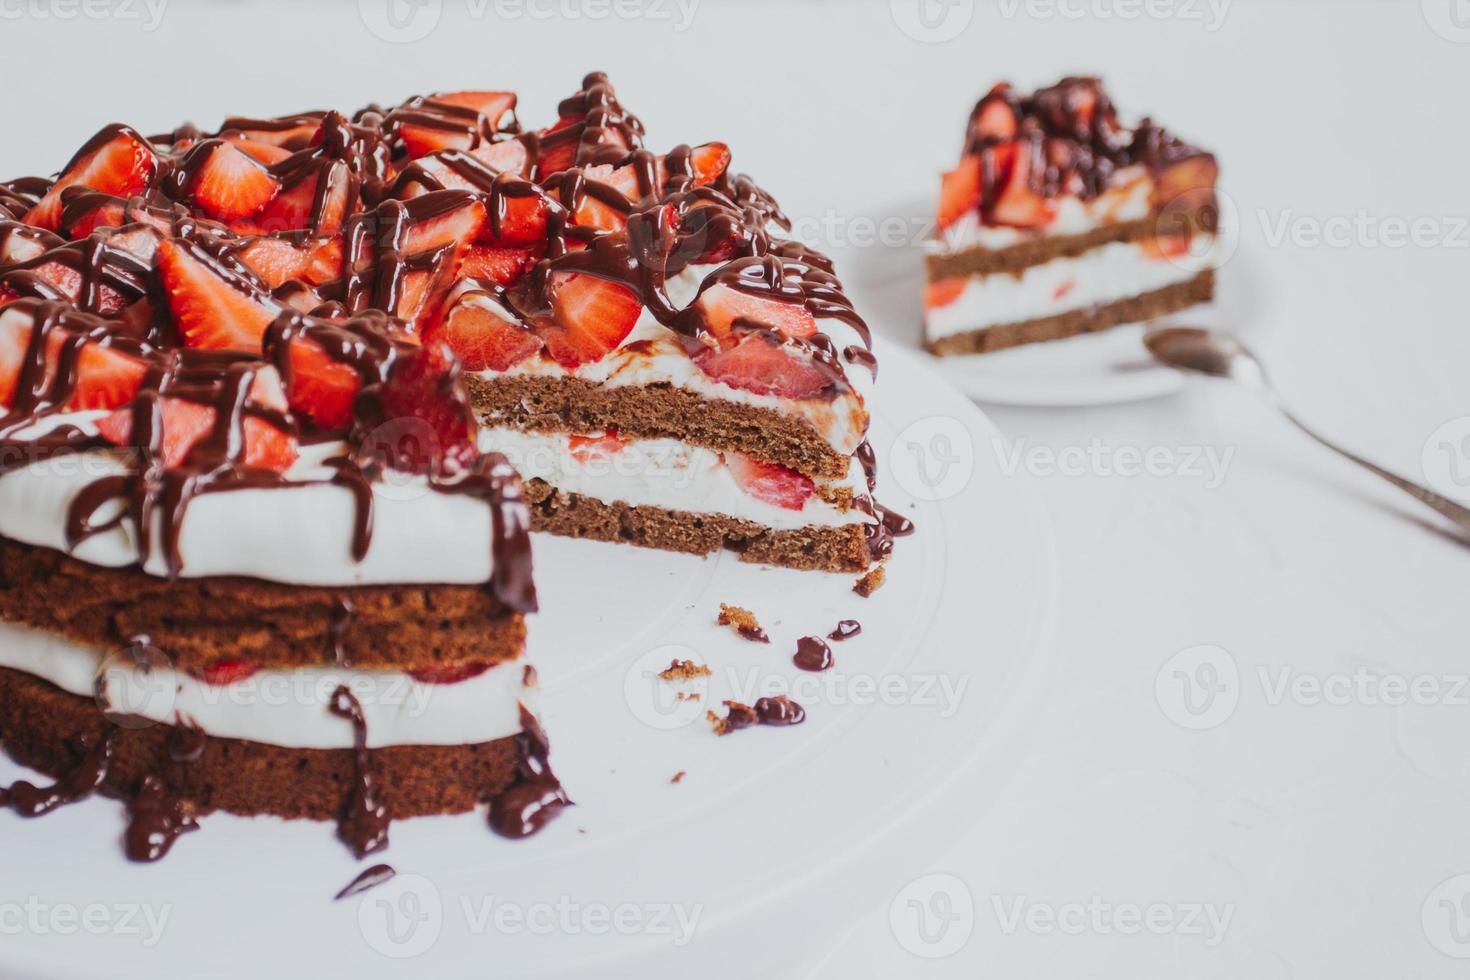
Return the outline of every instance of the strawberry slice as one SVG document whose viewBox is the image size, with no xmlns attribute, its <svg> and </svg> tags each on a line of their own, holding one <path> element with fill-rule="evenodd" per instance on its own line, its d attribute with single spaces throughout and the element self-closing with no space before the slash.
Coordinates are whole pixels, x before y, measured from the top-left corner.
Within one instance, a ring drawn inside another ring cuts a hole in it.
<svg viewBox="0 0 1470 980">
<path fill-rule="evenodd" d="M 488 663 L 467 663 L 441 666 L 412 668 L 408 672 L 410 676 L 421 683 L 438 685 L 460 683 L 485 673 L 492 665 Z"/>
<path fill-rule="evenodd" d="M 260 668 L 259 664 L 252 660 L 240 658 L 222 658 L 199 670 L 190 670 L 191 674 L 206 683 L 215 686 L 226 686 L 244 681 L 255 674 Z"/>
<path fill-rule="evenodd" d="M 191 247 L 174 240 L 166 240 L 159 244 L 158 258 L 161 277 L 175 322 L 190 347 L 258 352 L 266 329 L 281 311 L 280 306 L 266 294 L 263 284 L 252 280 L 248 270 L 232 271 L 228 280 Z M 237 283 L 250 292 L 241 291 Z"/>
<path fill-rule="evenodd" d="M 228 132 L 221 135 L 221 139 L 230 144 L 246 155 L 260 163 L 268 166 L 279 162 L 291 156 L 293 152 L 285 147 L 252 139 L 239 132 Z"/>
<path fill-rule="evenodd" d="M 76 305 L 81 299 L 84 278 L 73 265 L 77 260 L 74 254 L 69 258 L 60 260 L 43 257 L 28 264 L 8 270 L 13 278 L 8 285 L 17 293 L 35 295 L 50 299 L 61 298 Z M 127 298 L 113 286 L 103 282 L 98 289 L 95 306 L 90 310 L 104 316 L 114 316 L 128 304 Z M 19 277 L 23 272 L 27 281 L 22 281 Z"/>
<path fill-rule="evenodd" d="M 117 409 L 129 404 L 136 398 L 148 371 L 146 363 L 135 356 L 88 342 L 78 350 L 76 368 L 76 384 L 67 408 L 76 411 Z"/>
<path fill-rule="evenodd" d="M 981 158 L 975 155 L 965 155 L 957 168 L 943 175 L 937 218 L 938 228 L 943 229 L 949 227 L 966 214 L 978 210 L 981 202 L 982 181 Z"/>
<path fill-rule="evenodd" d="M 563 171 L 575 165 L 584 121 L 582 117 L 561 117 L 555 125 L 537 133 L 540 149 L 535 169 L 537 181 L 543 182 L 550 176 Z M 548 139 L 556 134 L 575 127 L 576 134 Z"/>
<path fill-rule="evenodd" d="M 83 190 L 80 195 L 66 194 L 63 201 L 62 222 L 59 231 L 69 240 L 83 239 L 99 228 L 117 228 L 127 223 L 127 202 L 121 198 Z"/>
<path fill-rule="evenodd" d="M 506 172 L 523 177 L 527 174 L 530 158 L 525 144 L 519 138 L 490 143 L 482 143 L 468 152 L 492 169 L 501 172 Z"/>
<path fill-rule="evenodd" d="M 581 364 L 596 361 L 620 345 L 632 330 L 643 310 L 636 294 L 625 286 L 584 273 L 557 272 L 552 275 L 548 286 L 553 314 L 553 320 L 536 322 L 533 326 L 545 342 L 548 353 L 565 368 L 572 371 Z"/>
<path fill-rule="evenodd" d="M 968 279 L 962 276 L 940 280 L 927 284 L 925 294 L 925 307 L 931 309 L 945 307 L 955 302 L 964 292 L 968 284 Z"/>
<path fill-rule="evenodd" d="M 1050 223 L 1055 217 L 1055 207 L 1028 185 L 1032 162 L 1031 144 L 1008 144 L 1005 148 L 1010 149 L 1013 159 L 1010 165 L 1009 176 L 990 210 L 990 220 L 995 223 L 1023 228 L 1038 228 Z"/>
<path fill-rule="evenodd" d="M 453 196 L 445 200 L 454 202 L 454 206 L 446 209 L 442 208 L 413 223 L 409 231 L 403 250 L 410 255 L 436 250 L 447 245 L 464 246 L 478 238 L 488 218 L 484 204 L 476 198 L 464 193 L 444 192 Z M 419 202 L 428 202 L 426 197 Z"/>
<path fill-rule="evenodd" d="M 826 392 L 833 380 L 807 355 L 793 349 L 766 331 L 745 332 L 733 346 L 699 350 L 693 356 L 694 363 L 708 376 L 733 388 L 790 399 L 812 398 Z"/>
<path fill-rule="evenodd" d="M 465 251 L 461 259 L 460 272 L 462 276 L 501 285 L 508 285 L 521 277 L 534 265 L 536 260 L 528 248 L 502 248 L 480 245 L 471 245 Z"/>
<path fill-rule="evenodd" d="M 1003 141 L 1015 138 L 1018 130 L 1018 122 L 1014 111 L 1004 96 L 1009 87 L 1003 83 L 994 88 L 978 105 L 971 121 L 971 136 L 994 141 Z"/>
<path fill-rule="evenodd" d="M 699 296 L 694 305 L 702 316 L 703 327 L 721 341 L 730 337 L 737 325 L 744 327 L 757 327 L 776 330 L 788 337 L 805 338 L 817 333 L 816 320 L 803 303 L 755 295 L 726 285 L 718 284 L 705 289 Z"/>
<path fill-rule="evenodd" d="M 61 193 L 68 187 L 82 186 L 120 197 L 127 197 L 141 192 L 149 186 L 157 168 L 157 155 L 146 139 L 127 127 L 109 127 L 95 137 L 69 162 L 62 175 L 24 218 L 24 223 L 55 231 L 60 225 L 62 206 Z"/>
<path fill-rule="evenodd" d="M 468 289 L 455 298 L 444 317 L 424 332 L 426 344 L 443 343 L 458 357 L 465 370 L 475 372 L 490 370 L 503 372 L 540 350 L 543 346 L 540 338 L 522 325 L 512 315 L 500 308 L 496 299 L 483 291 Z"/>
<path fill-rule="evenodd" d="M 331 161 L 310 169 L 293 184 L 280 191 L 250 222 L 250 231 L 263 233 L 309 229 L 320 235 L 334 235 L 340 231 L 346 218 L 352 194 L 352 178 L 347 164 L 341 161 Z M 320 215 L 316 209 L 319 183 L 324 179 L 327 189 L 322 193 Z"/>
<path fill-rule="evenodd" d="M 225 221 L 249 217 L 262 210 L 280 191 L 279 183 L 262 164 L 231 143 L 221 141 L 203 145 L 190 154 L 190 162 L 200 152 L 207 154 L 196 170 L 190 191 L 195 204 L 207 215 Z"/>
<path fill-rule="evenodd" d="M 251 141 L 275 146 L 294 151 L 306 148 L 312 139 L 321 129 L 324 113 L 317 112 L 271 120 L 255 120 L 235 118 L 227 119 L 223 127 L 229 134 L 238 133 Z"/>
<path fill-rule="evenodd" d="M 16 311 L 0 313 L 0 404 L 7 408 L 13 405 L 21 376 L 27 360 L 34 321 Z"/>
<path fill-rule="evenodd" d="M 575 434 L 568 436 L 570 456 L 584 465 L 605 461 L 619 454 L 628 444 L 619 437 L 616 427 L 609 427 L 603 434 L 594 436 Z"/>
<path fill-rule="evenodd" d="M 378 395 L 383 418 L 371 420 L 374 432 L 383 434 L 383 438 L 368 438 L 360 451 L 376 458 L 393 469 L 413 473 L 454 473 L 469 470 L 478 456 L 476 444 L 476 424 L 468 403 L 445 379 L 447 354 L 441 347 L 426 347 L 400 358 Z M 402 432 L 416 432 L 421 426 L 427 428 L 430 439 L 403 437 Z"/>
<path fill-rule="evenodd" d="M 780 508 L 797 511 L 802 510 L 815 489 L 813 481 L 802 474 L 781 465 L 759 461 L 740 453 L 724 452 L 723 459 L 736 483 L 749 496 Z"/>
<path fill-rule="evenodd" d="M 296 338 L 290 348 L 290 368 L 286 394 L 292 411 L 306 415 L 319 428 L 330 431 L 348 428 L 351 423 L 354 403 L 361 389 L 360 377 L 354 368 L 331 357 L 315 342 L 307 338 Z"/>
<path fill-rule="evenodd" d="M 492 128 L 497 128 L 506 113 L 515 107 L 517 100 L 516 94 L 512 92 L 490 91 L 462 91 L 450 93 L 439 93 L 430 97 L 430 101 L 472 110 L 483 116 Z"/>
<path fill-rule="evenodd" d="M 1155 206 L 1166 206 L 1171 209 L 1193 209 L 1210 204 L 1214 198 L 1214 191 L 1219 171 L 1218 163 L 1211 154 L 1198 154 L 1174 162 L 1166 166 L 1155 179 L 1155 185 L 1152 197 Z"/>
<path fill-rule="evenodd" d="M 165 397 L 161 402 L 160 411 L 162 430 L 161 463 L 165 469 L 174 469 L 183 464 L 196 444 L 210 435 L 216 424 L 218 414 L 212 407 L 183 399 Z M 244 447 L 243 464 L 247 467 L 282 473 L 299 458 L 295 443 L 291 437 L 258 418 L 250 417 L 243 420 Z M 118 446 L 131 446 L 134 406 L 130 405 L 100 419 L 97 424 L 99 432 L 104 438 Z"/>
<path fill-rule="evenodd" d="M 315 286 L 336 280 L 342 275 L 342 236 L 334 236 L 302 240 L 291 237 L 261 236 L 250 239 L 239 253 L 239 259 L 269 287 L 274 290 L 293 278 Z"/>
</svg>

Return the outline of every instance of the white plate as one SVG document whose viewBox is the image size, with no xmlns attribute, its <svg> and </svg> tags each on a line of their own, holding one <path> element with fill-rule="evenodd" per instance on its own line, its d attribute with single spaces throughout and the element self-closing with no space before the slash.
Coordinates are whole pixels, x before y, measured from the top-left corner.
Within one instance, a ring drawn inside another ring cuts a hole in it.
<svg viewBox="0 0 1470 980">
<path fill-rule="evenodd" d="M 1146 327 L 1137 324 L 1054 342 L 1032 344 L 981 355 L 934 357 L 922 345 L 921 300 L 925 278 L 921 248 L 912 243 L 903 248 L 851 248 L 841 252 L 840 266 L 858 309 L 868 312 L 876 323 L 896 325 L 887 338 L 919 354 L 959 390 L 974 400 L 995 404 L 1042 407 L 1071 407 L 1139 401 L 1175 393 L 1187 384 L 1183 374 L 1155 363 L 1140 342 Z M 1259 316 L 1249 259 L 1231 241 L 1226 264 L 1219 270 L 1215 302 L 1163 318 L 1156 323 L 1179 323 L 1226 330 L 1248 337 Z M 892 213 L 918 214 L 926 212 L 913 206 Z"/>
<path fill-rule="evenodd" d="M 919 532 L 899 542 L 884 588 L 868 600 L 850 591 L 855 576 L 812 574 L 540 536 L 534 545 L 543 606 L 529 640 L 545 691 L 542 716 L 553 740 L 553 762 L 578 804 L 530 841 L 508 842 L 490 835 L 482 814 L 398 822 L 387 853 L 355 864 L 326 824 L 212 815 L 156 866 L 129 865 L 119 854 L 120 806 L 95 798 L 32 822 L 0 814 L 4 885 L 0 905 L 30 902 L 32 924 L 0 940 L 0 975 L 39 978 L 398 976 L 548 977 L 671 976 L 674 969 L 713 976 L 797 973 L 844 924 L 897 890 L 900 874 L 950 842 L 1004 782 L 1043 682 L 1052 607 L 1052 548 L 1048 525 L 1025 479 L 1003 477 L 990 447 L 995 431 L 982 415 L 913 357 L 890 348 L 881 350 L 883 403 L 872 433 L 883 467 L 880 499 L 915 518 Z M 717 739 L 702 716 L 705 703 L 754 697 L 747 684 L 792 685 L 809 716 L 797 729 L 756 728 Z M 643 674 L 686 656 L 714 668 L 705 701 L 687 712 Z M 839 666 L 825 675 L 802 674 L 790 662 L 798 636 L 825 633 L 846 617 L 860 620 L 864 633 L 834 648 Z M 712 623 L 721 601 L 752 608 L 774 640 L 769 646 L 746 642 Z M 397 867 L 400 877 L 355 899 L 334 904 L 332 894 L 377 859 Z M 158 941 L 123 928 L 124 909 L 141 904 L 169 916 Z M 88 908 L 105 929 L 66 928 L 68 911 Z M 676 916 L 699 917 L 687 944 Z M 21 775 L 6 761 L 0 780 Z"/>
</svg>

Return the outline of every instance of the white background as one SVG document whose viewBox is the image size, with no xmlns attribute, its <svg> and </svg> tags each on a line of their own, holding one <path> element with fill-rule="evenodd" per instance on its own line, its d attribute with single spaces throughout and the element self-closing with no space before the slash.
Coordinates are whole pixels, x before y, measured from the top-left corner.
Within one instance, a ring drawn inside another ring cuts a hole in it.
<svg viewBox="0 0 1470 980">
<path fill-rule="evenodd" d="M 1256 343 L 1291 403 L 1328 433 L 1416 479 L 1441 424 L 1470 414 L 1463 285 L 1470 268 L 1470 146 L 1463 99 L 1470 82 L 1470 30 L 1453 30 L 1454 2 L 1244 2 L 1089 0 L 934 6 L 944 41 L 916 39 L 906 3 L 696 3 L 687 25 L 677 5 L 642 3 L 634 20 L 563 2 L 488 5 L 446 0 L 424 39 L 398 45 L 373 36 L 355 3 L 166 3 L 156 24 L 144 4 L 97 0 L 90 16 L 66 0 L 0 0 L 0 86 L 6 94 L 0 174 L 58 168 L 87 132 L 116 119 L 150 132 L 221 117 L 390 101 L 431 89 L 515 87 L 527 123 L 542 124 L 588 69 L 605 68 L 658 147 L 718 138 L 847 269 L 916 268 L 915 250 L 865 244 L 873 226 L 919 231 L 940 170 L 953 163 L 969 106 L 997 78 L 1034 86 L 1071 71 L 1100 72 L 1123 109 L 1144 111 L 1219 153 L 1242 232 L 1231 287 L 1251 291 Z M 922 960 L 898 940 L 882 907 L 841 945 L 820 936 L 795 961 L 832 949 L 821 977 L 999 976 L 1252 978 L 1464 977 L 1467 964 L 1443 928 L 1465 888 L 1435 889 L 1470 865 L 1470 704 L 1385 705 L 1355 694 L 1340 706 L 1271 696 L 1284 671 L 1325 679 L 1360 668 L 1452 686 L 1470 666 L 1464 626 L 1470 551 L 1421 525 L 1418 508 L 1308 444 L 1248 396 L 1209 384 L 1168 400 L 1102 409 L 991 409 L 992 418 L 1026 449 L 1205 447 L 1234 454 L 1218 487 L 1190 474 L 1126 477 L 1089 463 L 1079 475 L 1034 474 L 1056 526 L 1061 578 L 1057 665 L 1018 775 L 981 812 L 953 814 L 966 839 L 929 871 L 956 876 L 973 898 L 973 915 L 950 925 L 951 958 Z M 1193 731 L 1171 721 L 1155 692 L 1156 676 L 1175 653 L 1203 644 L 1222 646 L 1238 669 L 1237 708 L 1212 728 Z M 1217 946 L 1201 934 L 1129 935 L 1108 918 L 1068 931 L 1001 923 L 1017 902 L 1057 911 L 1095 901 L 1109 907 L 1209 904 L 1232 917 Z M 883 332 L 912 337 L 916 295 L 853 284 Z M 1392 223 L 1423 218 L 1430 240 L 1394 248 Z M 1331 222 L 1358 221 L 1340 244 L 1313 243 L 1309 235 Z M 927 881 L 914 893 L 929 912 L 943 910 Z M 912 949 L 937 951 L 903 930 Z"/>
</svg>

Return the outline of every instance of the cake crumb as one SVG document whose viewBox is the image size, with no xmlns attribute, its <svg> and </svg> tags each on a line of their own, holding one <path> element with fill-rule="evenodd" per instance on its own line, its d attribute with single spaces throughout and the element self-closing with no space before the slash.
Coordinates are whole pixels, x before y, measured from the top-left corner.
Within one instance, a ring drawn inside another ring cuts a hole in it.
<svg viewBox="0 0 1470 980">
<path fill-rule="evenodd" d="M 863 597 L 869 597 L 883 585 L 885 580 L 885 571 L 883 565 L 878 565 L 857 581 L 852 590 Z"/>
<path fill-rule="evenodd" d="M 666 670 L 659 673 L 659 678 L 666 681 L 680 681 L 691 680 L 698 677 L 706 677 L 711 675 L 712 671 L 707 665 L 697 664 L 689 660 L 674 659 Z"/>
<path fill-rule="evenodd" d="M 702 700 L 701 692 L 685 692 L 681 691 L 674 694 L 677 701 L 697 701 Z"/>
<path fill-rule="evenodd" d="M 683 780 L 687 773 L 683 769 L 675 774 L 670 780 L 671 784 L 679 784 Z"/>
<path fill-rule="evenodd" d="M 735 701 L 727 700 L 723 702 L 727 709 L 726 715 L 721 717 L 712 710 L 706 712 L 706 716 L 712 725 L 716 736 L 723 736 L 759 723 L 759 717 L 754 709 L 749 706 Z"/>
<path fill-rule="evenodd" d="M 769 637 L 761 627 L 753 613 L 746 609 L 721 603 L 719 615 L 717 621 L 719 625 L 733 626 L 741 637 L 751 641 L 769 643 Z"/>
</svg>

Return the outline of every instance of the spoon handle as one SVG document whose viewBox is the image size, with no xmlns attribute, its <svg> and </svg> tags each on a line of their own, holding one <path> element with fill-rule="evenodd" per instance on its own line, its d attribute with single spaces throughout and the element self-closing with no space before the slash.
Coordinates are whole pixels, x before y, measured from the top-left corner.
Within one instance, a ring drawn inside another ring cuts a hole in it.
<svg viewBox="0 0 1470 980">
<path fill-rule="evenodd" d="M 1365 468 L 1398 487 L 1466 530 L 1470 532 L 1470 510 L 1465 507 L 1422 486 L 1399 476 L 1329 441 L 1311 429 L 1278 402 L 1282 412 L 1294 425 L 1318 443 Z"/>
</svg>

